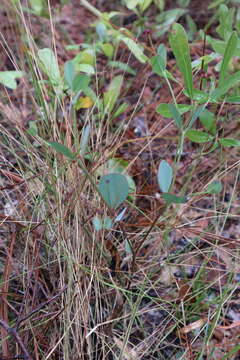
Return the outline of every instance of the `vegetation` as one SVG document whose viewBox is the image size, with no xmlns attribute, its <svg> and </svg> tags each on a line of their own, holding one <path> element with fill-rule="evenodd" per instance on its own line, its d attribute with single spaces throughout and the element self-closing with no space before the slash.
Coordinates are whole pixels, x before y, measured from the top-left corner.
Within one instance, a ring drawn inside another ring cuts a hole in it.
<svg viewBox="0 0 240 360">
<path fill-rule="evenodd" d="M 0 6 L 1 25 L 0 118 L 1 181 L 0 296 L 0 359 L 62 359 L 66 360 L 95 359 L 143 360 L 158 359 L 238 359 L 240 355 L 239 278 L 239 224 L 240 210 L 239 201 L 240 139 L 239 116 L 240 90 L 240 2 L 234 1 L 154 0 L 88 1 L 4 0 Z"/>
</svg>

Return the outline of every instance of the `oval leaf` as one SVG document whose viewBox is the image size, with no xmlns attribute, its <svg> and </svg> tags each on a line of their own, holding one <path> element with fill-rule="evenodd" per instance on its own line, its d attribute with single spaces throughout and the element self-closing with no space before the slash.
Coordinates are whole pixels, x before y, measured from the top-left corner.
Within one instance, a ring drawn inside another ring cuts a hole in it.
<svg viewBox="0 0 240 360">
<path fill-rule="evenodd" d="M 213 138 L 214 137 L 205 132 L 196 130 L 189 130 L 187 131 L 186 132 L 186 137 L 193 142 L 199 143 L 203 143 L 211 141 Z"/>
<path fill-rule="evenodd" d="M 172 168 L 168 163 L 167 161 L 163 160 L 160 163 L 157 177 L 159 186 L 161 191 L 165 193 L 166 191 L 167 193 L 171 185 L 173 176 L 173 172 Z"/>
<path fill-rule="evenodd" d="M 114 174 L 109 174 L 101 178 L 99 184 L 99 191 L 103 199 L 109 207 L 114 209 L 115 208 L 119 206 L 122 202 L 124 202 L 128 195 L 129 191 L 129 187 L 128 182 L 125 176 L 121 174 L 112 173 Z"/>
</svg>

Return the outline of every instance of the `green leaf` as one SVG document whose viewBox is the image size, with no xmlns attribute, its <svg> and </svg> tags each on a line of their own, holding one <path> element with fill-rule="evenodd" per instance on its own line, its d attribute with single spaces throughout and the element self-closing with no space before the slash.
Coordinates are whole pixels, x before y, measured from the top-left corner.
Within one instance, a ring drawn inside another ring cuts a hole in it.
<svg viewBox="0 0 240 360">
<path fill-rule="evenodd" d="M 90 125 L 86 125 L 83 129 L 82 132 L 80 144 L 80 153 L 83 157 L 84 156 L 86 151 L 89 139 L 90 131 Z"/>
<path fill-rule="evenodd" d="M 118 61 L 110 61 L 109 60 L 108 65 L 114 68 L 118 68 L 123 71 L 129 73 L 133 75 L 136 75 L 136 71 L 131 68 L 128 64 Z"/>
<path fill-rule="evenodd" d="M 160 44 L 158 48 L 158 53 L 157 55 L 152 57 L 150 60 L 154 72 L 160 75 L 162 75 L 166 68 L 167 55 L 167 51 L 164 45 L 165 44 Z"/>
<path fill-rule="evenodd" d="M 173 176 L 173 172 L 172 168 L 168 163 L 167 161 L 163 160 L 160 163 L 157 176 L 158 183 L 161 191 L 164 192 L 164 193 L 169 191 L 172 182 Z"/>
<path fill-rule="evenodd" d="M 125 176 L 121 174 L 112 173 L 102 177 L 100 180 L 98 188 L 101 195 L 103 199 L 109 207 L 113 209 L 117 207 L 123 202 L 124 202 L 128 195 L 129 191 L 129 186 Z"/>
<path fill-rule="evenodd" d="M 55 142 L 47 142 L 48 145 L 52 147 L 55 151 L 63 155 L 72 160 L 74 160 L 76 158 L 75 154 L 71 152 L 71 150 L 67 148 L 67 147 L 62 144 Z"/>
<path fill-rule="evenodd" d="M 192 129 L 194 130 L 187 130 L 185 134 L 187 138 L 193 142 L 199 143 L 203 143 L 211 141 L 213 138 L 214 137 L 205 132 L 196 130 Z"/>
<path fill-rule="evenodd" d="M 124 103 L 120 105 L 117 109 L 112 116 L 112 120 L 113 119 L 119 116 L 120 115 L 128 108 L 129 104 L 125 103 Z"/>
<path fill-rule="evenodd" d="M 217 181 L 214 181 L 208 185 L 206 192 L 212 194 L 217 194 L 221 192 L 222 190 L 222 185 L 220 181 L 216 180 Z"/>
<path fill-rule="evenodd" d="M 168 104 L 168 107 L 171 114 L 175 122 L 176 126 L 180 129 L 182 128 L 182 119 L 179 111 L 177 107 L 173 104 Z"/>
<path fill-rule="evenodd" d="M 87 74 L 91 74 L 90 75 L 95 73 L 95 70 L 93 66 L 88 64 L 77 64 L 76 66 L 75 64 L 76 71 L 83 72 Z"/>
<path fill-rule="evenodd" d="M 215 117 L 213 113 L 206 109 L 204 109 L 200 115 L 200 117 L 199 115 L 200 121 L 206 130 L 208 131 L 213 135 L 217 134 L 216 133 L 216 124 Z"/>
<path fill-rule="evenodd" d="M 22 71 L 2 71 L 4 72 L 0 72 L 0 83 L 5 86 L 13 90 L 16 89 L 17 85 L 16 79 L 19 78 L 23 77 L 23 75 L 24 75 Z"/>
<path fill-rule="evenodd" d="M 96 26 L 96 31 L 101 41 L 104 41 L 107 36 L 107 29 L 105 24 L 101 22 L 98 22 Z"/>
<path fill-rule="evenodd" d="M 35 14 L 40 16 L 43 10 L 43 0 L 29 0 L 29 2 L 33 11 L 35 12 Z"/>
<path fill-rule="evenodd" d="M 51 49 L 47 48 L 43 48 L 45 49 L 40 49 L 38 52 L 38 56 L 43 70 L 48 77 L 53 86 L 57 89 L 57 88 L 61 87 L 62 83 L 62 80 L 57 60 L 54 53 Z"/>
<path fill-rule="evenodd" d="M 80 91 L 85 91 L 88 86 L 90 82 L 90 77 L 87 75 L 83 74 L 79 74 L 77 75 L 76 75 L 73 81 L 72 88 L 72 90 L 76 93 Z"/>
<path fill-rule="evenodd" d="M 64 78 L 69 87 L 69 88 L 73 90 L 73 81 L 75 77 L 75 70 L 74 63 L 71 61 L 66 61 L 64 65 Z"/>
<path fill-rule="evenodd" d="M 187 35 L 181 24 L 175 23 L 172 28 L 170 35 L 169 41 L 175 57 L 178 66 L 183 76 L 186 90 L 192 100 L 193 96 L 193 82 L 191 62 L 190 53 Z"/>
<path fill-rule="evenodd" d="M 165 103 L 159 104 L 156 110 L 158 113 L 164 117 L 168 118 L 172 118 L 172 115 L 169 108 L 169 104 Z M 180 115 L 181 115 L 189 111 L 192 107 L 191 105 L 182 104 L 178 104 L 177 107 L 177 109 Z"/>
<path fill-rule="evenodd" d="M 231 88 L 240 82 L 240 70 L 232 75 L 228 76 L 223 83 L 216 88 L 211 94 L 211 98 L 215 99 L 216 100 L 220 97 L 226 94 L 230 88 Z"/>
<path fill-rule="evenodd" d="M 105 106 L 107 111 L 110 112 L 111 112 L 120 94 L 120 92 L 123 80 L 123 76 L 119 75 L 112 79 L 112 80 L 108 88 L 107 92 L 104 93 L 104 106 Z"/>
<path fill-rule="evenodd" d="M 112 58 L 112 57 L 114 53 L 114 46 L 113 48 L 112 44 L 108 43 L 105 43 L 101 45 L 101 47 L 105 56 L 109 57 L 107 58 Z"/>
<path fill-rule="evenodd" d="M 234 55 L 235 49 L 237 48 L 238 38 L 237 33 L 234 31 L 228 41 L 225 50 L 224 55 L 221 66 L 220 73 L 219 86 L 220 88 L 225 79 L 225 77 L 229 64 L 230 61 Z"/>
<path fill-rule="evenodd" d="M 181 203 L 185 203 L 187 202 L 187 198 L 185 197 L 180 197 L 173 194 L 167 193 L 163 193 L 162 196 L 165 201 L 169 204 L 174 203 L 180 204 Z"/>
<path fill-rule="evenodd" d="M 223 138 L 218 140 L 221 145 L 225 147 L 239 147 L 240 145 L 240 140 L 235 139 L 231 138 Z"/>
<path fill-rule="evenodd" d="M 126 0 L 125 3 L 126 1 L 126 6 L 127 6 L 129 10 L 131 10 L 135 9 L 138 4 L 141 0 Z"/>
<path fill-rule="evenodd" d="M 201 114 L 203 110 L 204 110 L 206 105 L 205 104 L 200 106 L 193 112 L 195 113 L 193 113 L 188 125 L 188 128 L 191 128 L 192 127 L 194 123 Z"/>
<path fill-rule="evenodd" d="M 146 55 L 144 55 L 142 47 L 133 40 L 132 39 L 122 35 L 119 35 L 118 38 L 121 41 L 123 41 L 136 58 L 142 63 L 145 63 L 147 60 L 148 59 Z"/>
</svg>

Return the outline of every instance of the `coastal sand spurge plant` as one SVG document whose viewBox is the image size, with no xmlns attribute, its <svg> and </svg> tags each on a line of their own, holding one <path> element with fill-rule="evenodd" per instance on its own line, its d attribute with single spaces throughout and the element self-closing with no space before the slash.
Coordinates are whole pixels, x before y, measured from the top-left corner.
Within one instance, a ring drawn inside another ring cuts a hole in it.
<svg viewBox="0 0 240 360">
<path fill-rule="evenodd" d="M 92 16 L 92 26 L 81 44 L 67 43 L 60 21 L 61 7 L 55 9 L 49 1 L 38 1 L 6 3 L 9 18 L 15 23 L 16 40 L 12 44 L 17 55 L 13 57 L 3 33 L 2 45 L 16 70 L 3 69 L 0 74 L 2 93 L 0 101 L 1 121 L 1 211 L 2 231 L 0 263 L 0 358 L 86 360 L 107 359 L 237 359 L 239 349 L 239 320 L 237 316 L 239 284 L 239 123 L 235 111 L 240 101 L 239 40 L 238 16 L 234 17 L 235 9 L 212 2 L 209 9 L 217 7 L 216 16 L 205 26 L 211 29 L 211 21 L 217 21 L 217 32 L 205 37 L 204 31 L 191 34 L 176 20 L 190 9 L 191 1 L 178 1 L 178 9 L 168 9 L 165 1 L 116 1 L 116 8 L 105 11 L 104 4 L 80 0 L 79 7 L 85 18 Z M 137 16 L 131 27 L 122 25 L 123 7 Z M 143 30 L 149 18 L 153 20 L 147 40 L 138 32 Z M 133 124 L 142 124 L 142 114 L 146 114 L 147 124 L 134 130 Z M 52 36 L 45 38 L 46 28 Z M 34 26 L 41 31 L 41 36 L 35 32 Z M 188 39 L 198 39 L 191 44 Z M 155 25 L 156 11 L 159 16 Z"/>
</svg>

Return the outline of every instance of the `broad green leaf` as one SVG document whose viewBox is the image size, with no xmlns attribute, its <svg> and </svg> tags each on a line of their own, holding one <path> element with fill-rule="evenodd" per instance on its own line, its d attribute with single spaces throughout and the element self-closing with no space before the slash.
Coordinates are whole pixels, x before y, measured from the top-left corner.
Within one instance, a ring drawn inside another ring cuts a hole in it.
<svg viewBox="0 0 240 360">
<path fill-rule="evenodd" d="M 47 48 L 43 48 L 45 49 L 41 49 L 38 51 L 38 55 L 41 65 L 41 66 L 46 75 L 49 77 L 50 81 L 54 87 L 59 88 L 62 84 L 62 80 L 57 60 L 54 53 L 51 49 Z"/>
<path fill-rule="evenodd" d="M 211 98 L 216 99 L 216 100 L 220 97 L 226 94 L 230 88 L 231 88 L 240 82 L 240 70 L 232 75 L 228 76 L 223 83 L 216 88 L 211 94 Z"/>
<path fill-rule="evenodd" d="M 128 7 L 129 10 L 131 10 L 135 9 L 138 4 L 141 0 L 126 0 L 125 2 L 127 7 Z"/>
<path fill-rule="evenodd" d="M 93 66 L 88 64 L 84 64 L 86 63 L 82 64 L 78 64 L 75 66 L 76 70 L 77 71 L 82 72 L 87 74 L 91 74 L 90 75 L 95 73 L 95 70 Z"/>
<path fill-rule="evenodd" d="M 34 136 L 38 135 L 38 128 L 35 121 L 29 121 L 29 125 L 28 123 L 29 126 L 27 130 L 28 134 L 32 135 L 30 136 Z"/>
<path fill-rule="evenodd" d="M 112 57 L 114 53 L 114 46 L 113 48 L 112 44 L 108 43 L 105 43 L 101 45 L 101 47 L 105 56 L 109 57 L 107 58 L 112 58 Z"/>
<path fill-rule="evenodd" d="M 203 143 L 211 141 L 213 138 L 214 137 L 205 132 L 196 130 L 192 129 L 194 130 L 187 130 L 185 134 L 187 138 L 193 142 L 199 143 Z"/>
<path fill-rule="evenodd" d="M 69 88 L 73 90 L 73 81 L 75 77 L 75 70 L 74 63 L 71 61 L 66 61 L 64 65 L 64 76 L 65 80 L 69 87 Z"/>
<path fill-rule="evenodd" d="M 87 64 L 93 66 L 95 65 L 95 60 L 96 62 L 95 56 L 95 52 L 91 49 L 87 49 L 80 52 L 76 55 L 72 61 L 73 61 L 76 66 L 80 64 Z"/>
<path fill-rule="evenodd" d="M 55 151 L 63 155 L 72 160 L 74 160 L 76 156 L 75 155 L 72 151 L 62 144 L 55 142 L 47 142 L 48 145 L 52 147 Z"/>
<path fill-rule="evenodd" d="M 125 249 L 126 253 L 127 253 L 131 255 L 133 254 L 133 251 L 129 241 L 127 240 L 129 239 L 125 239 Z"/>
<path fill-rule="evenodd" d="M 222 190 L 222 185 L 220 181 L 216 180 L 217 181 L 214 181 L 208 185 L 206 192 L 212 194 L 217 194 L 221 192 Z"/>
<path fill-rule="evenodd" d="M 234 16 L 235 9 L 234 8 L 228 9 L 228 8 L 225 4 L 221 4 L 219 8 L 219 20 L 220 24 L 219 25 L 216 29 L 217 33 L 224 39 L 228 39 L 232 31 Z"/>
<path fill-rule="evenodd" d="M 17 85 L 16 79 L 19 78 L 23 77 L 23 75 L 24 75 L 22 71 L 2 71 L 4 72 L 0 72 L 0 83 L 5 86 L 13 90 L 16 89 Z"/>
<path fill-rule="evenodd" d="M 142 47 L 133 40 L 132 39 L 122 35 L 119 35 L 118 38 L 121 41 L 123 41 L 136 58 L 142 63 L 145 63 L 147 60 L 148 59 L 146 55 L 144 55 Z"/>
<path fill-rule="evenodd" d="M 40 16 L 42 12 L 43 8 L 43 0 L 29 0 L 29 2 L 33 11 L 38 15 Z"/>
<path fill-rule="evenodd" d="M 164 192 L 164 193 L 169 191 L 172 182 L 173 176 L 173 172 L 172 168 L 168 163 L 167 161 L 163 160 L 160 163 L 157 176 L 158 183 L 161 191 Z"/>
<path fill-rule="evenodd" d="M 108 88 L 107 92 L 104 93 L 104 104 L 108 112 L 111 112 L 120 94 L 120 92 L 123 80 L 123 76 L 119 75 L 112 79 L 112 80 Z"/>
<path fill-rule="evenodd" d="M 220 72 L 219 87 L 223 84 L 228 67 L 229 63 L 233 56 L 236 48 L 237 47 L 238 39 L 237 33 L 234 31 L 228 41 L 225 50 L 224 55 L 221 66 Z"/>
<path fill-rule="evenodd" d="M 96 26 L 96 31 L 101 41 L 104 41 L 107 36 L 107 30 L 106 25 L 102 22 L 98 22 Z"/>
<path fill-rule="evenodd" d="M 165 201 L 169 204 L 174 203 L 180 204 L 181 203 L 186 203 L 187 201 L 186 197 L 180 197 L 173 194 L 167 193 L 163 193 L 162 196 Z"/>
<path fill-rule="evenodd" d="M 181 24 L 175 23 L 172 28 L 169 39 L 170 45 L 173 51 L 178 66 L 183 76 L 186 90 L 192 100 L 193 96 L 193 82 L 191 62 L 190 53 L 187 35 Z"/>
<path fill-rule="evenodd" d="M 208 131 L 213 135 L 217 134 L 216 133 L 216 122 L 215 117 L 213 113 L 206 109 L 204 109 L 200 115 L 200 117 L 199 115 L 200 121 L 206 130 Z"/>
<path fill-rule="evenodd" d="M 127 180 L 125 176 L 121 174 L 112 173 L 102 177 L 100 180 L 98 188 L 101 195 L 103 199 L 109 207 L 113 209 L 117 207 L 126 200 L 127 197 L 129 192 L 129 186 Z"/>
<path fill-rule="evenodd" d="M 159 114 L 163 116 L 163 117 L 170 118 L 172 117 L 172 115 L 169 108 L 169 104 L 165 103 L 159 104 L 156 110 Z M 181 115 L 189 111 L 192 107 L 191 105 L 183 104 L 178 104 L 177 107 L 179 114 Z"/>
<path fill-rule="evenodd" d="M 235 139 L 231 138 L 223 138 L 218 140 L 221 145 L 225 147 L 239 147 L 240 145 L 240 140 Z"/>
<path fill-rule="evenodd" d="M 76 75 L 73 81 L 72 88 L 72 90 L 76 93 L 80 91 L 80 90 L 83 91 L 87 88 L 90 82 L 90 77 L 87 75 L 83 74 L 80 74 Z"/>
<path fill-rule="evenodd" d="M 140 0 L 139 6 L 140 12 L 143 12 L 148 9 L 149 5 L 150 6 L 152 2 L 152 0 Z"/>
<path fill-rule="evenodd" d="M 178 109 L 178 107 L 177 107 L 173 104 L 168 104 L 168 107 L 171 114 L 175 122 L 176 126 L 180 129 L 182 128 L 182 119 L 180 113 Z"/>
<path fill-rule="evenodd" d="M 109 60 L 108 65 L 114 68 L 118 68 L 123 71 L 131 74 L 135 76 L 136 75 L 136 71 L 131 68 L 128 64 L 118 61 L 110 61 Z"/>
</svg>

